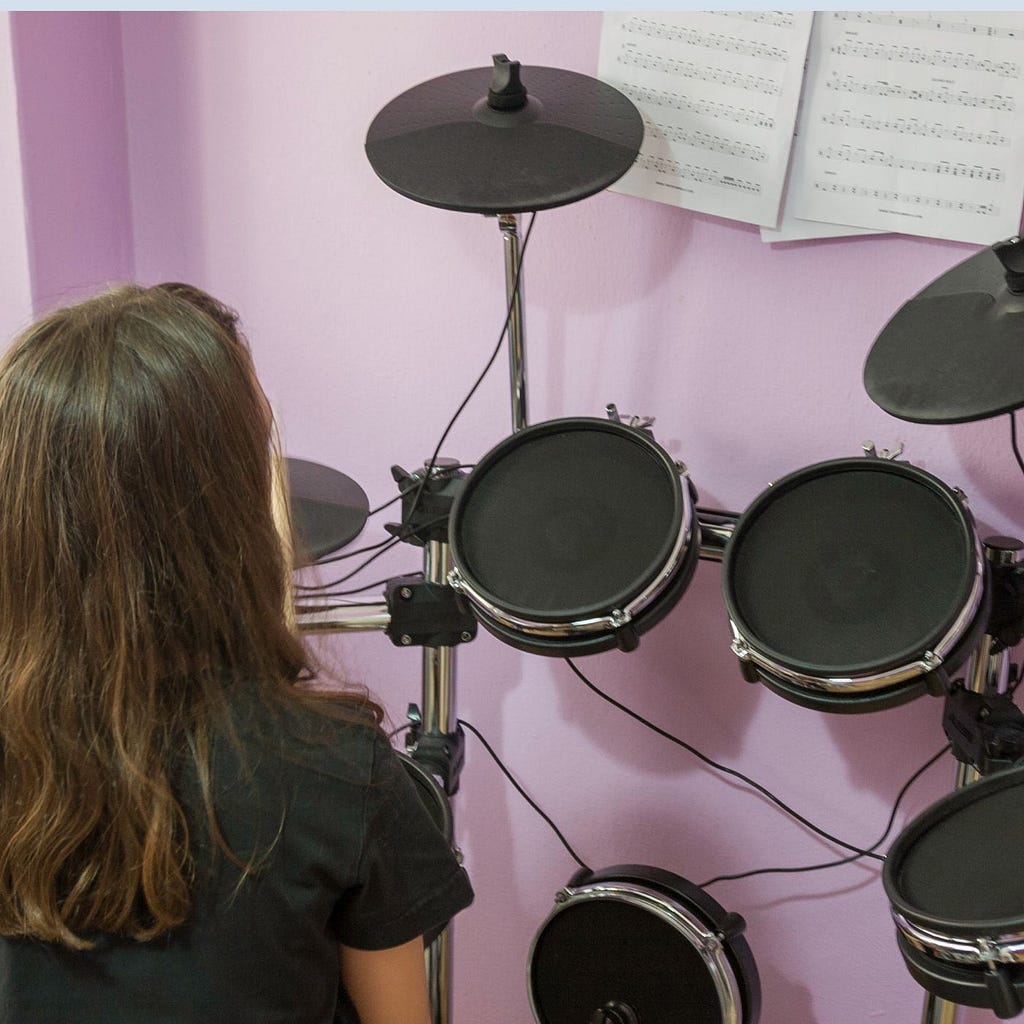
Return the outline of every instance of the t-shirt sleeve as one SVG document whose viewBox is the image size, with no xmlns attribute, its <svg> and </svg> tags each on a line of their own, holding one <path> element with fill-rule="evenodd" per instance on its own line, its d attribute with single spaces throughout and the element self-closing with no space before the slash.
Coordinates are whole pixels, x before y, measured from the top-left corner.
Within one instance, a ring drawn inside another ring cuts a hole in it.
<svg viewBox="0 0 1024 1024">
<path fill-rule="evenodd" d="M 391 746 L 381 739 L 375 746 L 373 770 L 366 793 L 363 840 L 357 882 L 338 903 L 333 918 L 341 943 L 359 949 L 382 949 L 397 946 L 440 927 L 472 902 L 473 893 L 466 871 L 461 867 L 449 842 L 424 805 L 411 778 Z"/>
</svg>

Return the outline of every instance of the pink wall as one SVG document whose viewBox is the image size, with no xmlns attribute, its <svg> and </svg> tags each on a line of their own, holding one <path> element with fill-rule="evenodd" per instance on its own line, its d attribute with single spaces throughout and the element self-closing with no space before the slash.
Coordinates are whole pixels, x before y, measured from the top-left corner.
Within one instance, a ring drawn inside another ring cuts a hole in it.
<svg viewBox="0 0 1024 1024">
<path fill-rule="evenodd" d="M 366 128 L 383 104 L 418 81 L 489 62 L 492 54 L 594 74 L 601 15 L 554 13 L 125 13 L 120 16 L 135 271 L 141 281 L 189 278 L 239 307 L 291 453 L 331 464 L 361 482 L 374 505 L 394 493 L 388 467 L 422 462 L 493 345 L 504 314 L 501 238 L 493 220 L 419 206 L 392 193 L 376 178 L 362 151 Z M 949 427 L 916 426 L 893 419 L 871 404 L 861 385 L 862 364 L 879 329 L 907 298 L 976 247 L 895 236 L 765 246 L 753 227 L 609 193 L 538 216 L 527 258 L 525 298 L 531 421 L 566 415 L 602 415 L 605 403 L 657 418 L 656 435 L 675 457 L 686 460 L 705 504 L 742 510 L 774 477 L 821 460 L 855 454 L 869 437 L 885 448 L 904 440 L 910 460 L 966 491 L 984 532 L 1018 533 L 1024 481 L 1013 463 L 1005 420 Z M 653 864 L 699 881 L 722 872 L 831 859 L 833 852 L 750 792 L 716 775 L 590 695 L 560 661 L 522 655 L 484 634 L 459 651 L 458 712 L 480 728 L 593 867 L 627 861 Z M 616 697 L 717 758 L 753 775 L 816 822 L 857 843 L 877 839 L 902 781 L 943 743 L 940 702 L 927 699 L 874 715 L 829 716 L 800 708 L 741 680 L 732 656 L 717 564 L 703 562 L 682 601 L 633 654 L 593 656 L 580 666 Z M 876 868 L 858 865 L 807 875 L 763 876 L 713 887 L 714 898 L 746 917 L 764 988 L 763 1024 L 902 1024 L 918 1017 L 922 995 L 901 965 Z M 523 1024 L 530 1019 L 524 981 L 528 944 L 575 865 L 470 737 L 461 791 L 454 801 L 458 834 L 478 895 L 456 928 L 456 1011 L 459 1024 Z M 366 681 L 398 720 L 419 693 L 419 656 L 372 635 L 329 640 L 327 649 L 349 676 Z M 511 431 L 504 356 L 445 444 L 445 453 L 471 462 Z M 932 771 L 911 793 L 906 812 L 917 812 L 951 788 L 949 763 Z M 418 568 L 418 552 L 410 549 L 362 579 Z M 106 266 L 108 233 L 96 230 L 97 266 Z M 359 543 L 384 536 L 374 520 Z"/>
<path fill-rule="evenodd" d="M 115 12 L 56 13 L 52 12 L 23 12 L 10 15 L 16 78 L 33 292 L 37 313 L 64 299 L 93 292 L 108 284 L 133 277 L 130 213 L 119 15 Z"/>
<path fill-rule="evenodd" d="M 11 38 L 10 15 L 2 14 L 0 18 L 0 333 L 0 337 L 9 338 L 31 320 L 31 291 L 21 156 Z"/>
</svg>

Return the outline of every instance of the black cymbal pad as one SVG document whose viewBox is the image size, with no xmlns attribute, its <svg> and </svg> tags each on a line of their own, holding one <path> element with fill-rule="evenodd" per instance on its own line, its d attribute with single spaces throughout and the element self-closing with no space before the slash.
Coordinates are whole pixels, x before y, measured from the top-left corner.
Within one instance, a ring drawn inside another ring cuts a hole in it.
<svg viewBox="0 0 1024 1024">
<path fill-rule="evenodd" d="M 358 484 L 337 470 L 311 461 L 289 457 L 284 460 L 287 472 L 290 507 L 292 521 L 295 567 L 309 564 L 351 542 L 362 530 L 368 517 L 369 503 L 366 494 Z"/>
<path fill-rule="evenodd" d="M 958 423 L 986 418 L 1024 406 L 1024 297 L 1007 290 L 1004 267 L 989 248 L 953 268 L 904 305 L 890 320 L 873 345 L 865 365 L 864 382 L 868 394 L 882 409 L 903 420 L 926 423 Z"/>
<path fill-rule="evenodd" d="M 618 90 L 596 79 L 577 73 L 548 67 L 522 67 L 521 78 L 527 94 L 526 103 L 517 109 L 495 110 L 487 103 L 493 68 L 470 69 L 435 78 L 406 91 L 384 107 L 371 123 L 366 140 L 366 154 L 377 175 L 395 191 L 418 202 L 447 209 L 495 215 L 545 209 L 570 203 L 599 192 L 622 176 L 633 164 L 643 137 L 643 121 L 634 104 Z"/>
</svg>

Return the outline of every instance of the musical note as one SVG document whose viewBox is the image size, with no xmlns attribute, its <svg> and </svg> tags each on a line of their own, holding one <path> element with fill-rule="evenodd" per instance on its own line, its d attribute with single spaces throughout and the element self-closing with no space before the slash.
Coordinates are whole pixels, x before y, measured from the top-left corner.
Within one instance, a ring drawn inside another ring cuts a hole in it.
<svg viewBox="0 0 1024 1024">
<path fill-rule="evenodd" d="M 782 11 L 714 11 L 715 16 L 740 19 L 746 22 L 758 24 L 765 24 L 780 28 L 791 29 L 797 24 L 793 13 Z"/>
<path fill-rule="evenodd" d="M 619 87 L 625 94 L 639 103 L 672 108 L 727 121 L 731 121 L 769 130 L 774 128 L 775 122 L 771 116 L 758 111 L 712 101 L 630 84 L 624 84 Z"/>
<path fill-rule="evenodd" d="M 697 129 L 692 129 L 655 122 L 645 119 L 645 129 L 652 138 L 661 138 L 696 148 L 728 155 L 756 162 L 765 162 L 768 158 L 767 150 L 762 146 L 758 146 L 732 139 L 728 139 Z"/>
<path fill-rule="evenodd" d="M 974 165 L 970 166 L 946 161 L 925 161 L 896 156 L 891 153 L 875 150 L 854 149 L 848 146 L 818 148 L 818 156 L 824 160 L 884 167 L 991 182 L 1002 182 L 1005 177 L 1001 169 Z"/>
<path fill-rule="evenodd" d="M 623 27 L 625 32 L 643 35 L 653 38 L 682 43 L 699 48 L 719 50 L 734 54 L 766 60 L 785 62 L 789 60 L 788 55 L 784 49 L 772 45 L 692 28 L 634 16 Z"/>
<path fill-rule="evenodd" d="M 979 72 L 1009 78 L 1019 78 L 1021 70 L 1020 64 L 1010 61 L 998 61 L 968 53 L 946 51 L 860 40 L 845 40 L 831 48 L 831 53 L 837 56 L 854 57 L 917 65 L 926 65 L 933 68 L 946 68 Z"/>
<path fill-rule="evenodd" d="M 687 179 L 735 191 L 742 191 L 756 194 L 761 192 L 761 183 L 740 178 L 712 169 L 678 161 L 670 158 L 641 152 L 633 165 L 666 174 L 678 179 Z"/>
<path fill-rule="evenodd" d="M 1024 39 L 1024 29 L 1001 25 L 982 25 L 971 22 L 949 21 L 916 17 L 912 14 L 902 14 L 878 12 L 856 11 L 858 12 L 830 12 L 832 20 L 884 26 L 888 28 L 920 30 L 924 28 L 935 31 L 952 32 L 975 36 L 1016 40 Z"/>
<path fill-rule="evenodd" d="M 999 216 L 999 207 L 993 203 L 978 203 L 899 191 L 893 189 L 875 188 L 868 186 L 850 185 L 834 182 L 814 181 L 815 190 L 860 198 L 868 198 L 903 204 L 907 206 L 920 206 L 954 212 L 984 216 Z M 885 213 L 902 213 L 903 211 L 886 210 Z"/>
<path fill-rule="evenodd" d="M 974 130 L 958 125 L 946 125 L 934 122 L 926 124 L 914 118 L 899 118 L 889 119 L 876 117 L 869 114 L 856 115 L 847 110 L 823 113 L 819 122 L 831 126 L 840 126 L 868 131 L 889 132 L 914 136 L 959 141 L 965 143 L 999 147 L 1010 146 L 1010 138 L 996 129 Z"/>
<path fill-rule="evenodd" d="M 623 52 L 616 58 L 619 63 L 648 70 L 661 71 L 677 77 L 730 86 L 743 90 L 774 96 L 779 94 L 780 88 L 777 83 L 763 76 L 748 74 L 736 73 L 726 68 L 717 68 L 664 57 L 631 49 Z"/>
<path fill-rule="evenodd" d="M 895 82 L 859 80 L 849 75 L 841 77 L 836 76 L 825 83 L 827 89 L 838 92 L 943 104 L 949 106 L 959 106 L 1009 112 L 1016 110 L 1013 97 L 996 94 L 989 96 L 978 96 L 960 92 L 955 94 L 946 89 L 921 89 L 908 87 Z"/>
</svg>

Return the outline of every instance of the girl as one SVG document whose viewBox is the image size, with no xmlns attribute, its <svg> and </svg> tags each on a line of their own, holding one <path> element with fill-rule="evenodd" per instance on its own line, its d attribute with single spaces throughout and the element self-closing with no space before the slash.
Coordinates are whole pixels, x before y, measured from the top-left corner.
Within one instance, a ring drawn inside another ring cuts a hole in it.
<svg viewBox="0 0 1024 1024">
<path fill-rule="evenodd" d="M 17 339 L 0 364 L 0 1019 L 15 1024 L 342 1024 L 429 1024 L 421 937 L 472 901 L 471 887 L 380 729 L 381 709 L 364 696 L 311 691 L 308 655 L 288 623 L 289 569 L 275 519 L 270 412 L 231 310 L 186 284 L 122 287 L 44 317 Z"/>
</svg>

